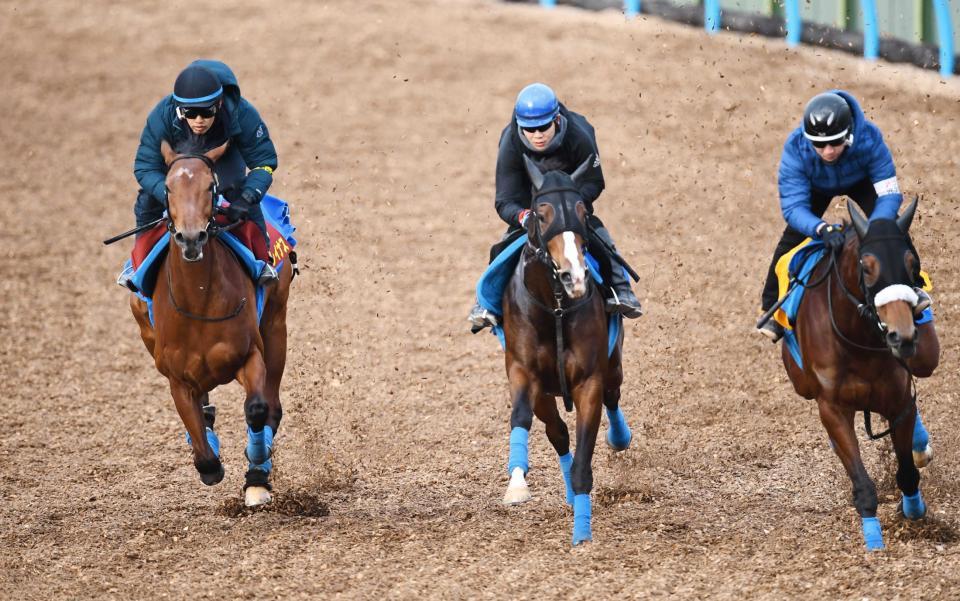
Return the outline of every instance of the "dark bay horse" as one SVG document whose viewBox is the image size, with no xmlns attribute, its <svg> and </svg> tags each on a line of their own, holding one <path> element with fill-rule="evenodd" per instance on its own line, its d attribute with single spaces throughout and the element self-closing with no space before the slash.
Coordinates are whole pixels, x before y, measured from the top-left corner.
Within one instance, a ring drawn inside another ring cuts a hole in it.
<svg viewBox="0 0 960 601">
<path fill-rule="evenodd" d="M 527 222 L 527 244 L 503 296 L 506 370 L 512 399 L 509 469 L 510 482 L 503 501 L 510 506 L 532 498 L 524 478 L 529 468 L 527 456 L 528 438 L 534 413 L 546 426 L 546 435 L 558 454 L 566 489 L 567 502 L 574 508 L 573 545 L 592 540 L 591 521 L 592 457 L 601 420 L 601 405 L 606 407 L 610 423 L 607 441 L 616 451 L 628 448 L 632 436 L 620 409 L 622 330 L 612 353 L 608 355 L 608 322 L 602 298 L 587 269 L 583 249 L 588 239 L 586 223 L 587 210 L 576 184 L 592 160 L 591 156 L 571 175 L 558 171 L 543 172 L 525 156 L 526 167 L 534 187 L 531 218 Z M 568 411 L 576 406 L 576 455 L 571 456 L 568 429 L 558 410 L 556 396 L 563 396 Z"/>
<path fill-rule="evenodd" d="M 883 549 L 882 529 L 876 516 L 878 504 L 875 486 L 863 466 L 853 420 L 857 411 L 864 411 L 868 434 L 872 435 L 869 413 L 879 414 L 889 422 L 898 466 L 896 481 L 902 493 L 901 510 L 906 519 L 917 520 L 925 515 L 926 507 L 919 489 L 920 475 L 914 460 L 913 439 L 917 414 L 912 376 L 930 376 L 939 361 L 939 343 L 932 323 L 915 327 L 913 308 L 918 299 L 912 287 L 919 269 L 919 259 L 907 235 L 916 209 L 916 199 L 897 220 L 881 219 L 868 222 L 851 200 L 847 202 L 855 236 L 848 235 L 843 251 L 834 257 L 828 254 L 811 276 L 811 284 L 801 302 L 794 327 L 800 344 L 803 369 L 795 363 L 783 344 L 783 362 L 798 395 L 818 401 L 819 415 L 833 446 L 853 484 L 853 501 L 860 517 L 867 549 Z"/>
<path fill-rule="evenodd" d="M 140 328 L 143 342 L 155 360 L 156 368 L 168 378 L 173 399 L 192 447 L 195 466 L 203 483 L 210 486 L 221 481 L 225 472 L 219 456 L 219 440 L 213 429 L 215 412 L 208 402 L 208 393 L 216 387 L 237 380 L 247 393 L 244 407 L 248 430 L 247 458 L 249 462 L 245 486 L 245 502 L 249 507 L 271 501 L 269 479 L 273 441 L 282 417 L 279 389 L 286 358 L 286 308 L 292 274 L 290 261 L 285 261 L 278 284 L 267 289 L 262 318 L 258 326 L 254 284 L 233 253 L 215 238 L 220 229 L 215 220 L 216 192 L 213 165 L 226 152 L 227 144 L 203 154 L 176 154 L 165 141 L 160 149 L 167 164 L 168 226 L 172 242 L 159 270 L 153 298 L 154 325 L 150 323 L 147 304 L 131 294 L 131 308 Z"/>
</svg>

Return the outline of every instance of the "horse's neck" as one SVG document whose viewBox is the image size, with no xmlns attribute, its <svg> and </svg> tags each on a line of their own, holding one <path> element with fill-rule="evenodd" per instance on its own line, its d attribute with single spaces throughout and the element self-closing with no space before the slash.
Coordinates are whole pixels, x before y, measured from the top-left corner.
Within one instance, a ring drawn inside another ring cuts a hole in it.
<svg viewBox="0 0 960 601">
<path fill-rule="evenodd" d="M 215 240 L 210 240 L 205 246 L 202 259 L 191 263 L 184 259 L 179 248 L 172 244 L 167 257 L 169 284 L 178 304 L 200 303 L 205 305 L 232 300 L 231 287 L 227 279 L 227 267 L 231 258 L 225 255 L 229 252 L 222 244 Z"/>
<path fill-rule="evenodd" d="M 524 249 L 523 255 L 518 267 L 522 281 L 528 292 L 538 300 L 551 308 L 555 302 L 551 275 L 547 267 L 536 255 L 536 251 L 528 245 Z"/>
</svg>

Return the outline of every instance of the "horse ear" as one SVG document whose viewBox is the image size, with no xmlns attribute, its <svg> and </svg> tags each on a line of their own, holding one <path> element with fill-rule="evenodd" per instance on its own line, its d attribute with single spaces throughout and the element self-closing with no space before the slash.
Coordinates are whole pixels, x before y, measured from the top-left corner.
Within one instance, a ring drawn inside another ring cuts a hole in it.
<svg viewBox="0 0 960 601">
<path fill-rule="evenodd" d="M 170 144 L 165 139 L 161 141 L 160 150 L 162 156 L 167 166 L 176 158 L 177 154 L 173 150 Z"/>
<path fill-rule="evenodd" d="M 528 156 L 524 154 L 523 157 L 526 169 L 535 189 L 540 190 L 543 184 L 544 180 L 543 174 L 539 168 Z"/>
<path fill-rule="evenodd" d="M 914 217 L 919 198 L 917 195 L 902 215 L 897 218 L 897 224 L 902 233 L 907 233 Z"/>
<path fill-rule="evenodd" d="M 575 171 L 571 174 L 571 178 L 575 184 L 578 182 L 579 178 L 581 178 L 587 170 L 592 162 L 594 158 L 594 154 L 591 153 L 581 165 L 579 165 Z"/>
<path fill-rule="evenodd" d="M 205 153 L 204 157 L 205 156 L 213 162 L 216 163 L 223 155 L 226 151 L 229 144 L 229 140 L 220 146 L 212 149 Z"/>
<path fill-rule="evenodd" d="M 862 239 L 866 235 L 868 227 L 868 221 L 855 201 L 849 199 L 847 206 L 852 222 L 858 237 Z"/>
</svg>

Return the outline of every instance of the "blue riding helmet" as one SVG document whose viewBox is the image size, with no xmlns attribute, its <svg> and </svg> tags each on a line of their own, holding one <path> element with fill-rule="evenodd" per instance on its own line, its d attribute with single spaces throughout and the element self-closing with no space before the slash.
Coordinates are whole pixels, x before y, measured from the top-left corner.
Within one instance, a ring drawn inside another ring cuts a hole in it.
<svg viewBox="0 0 960 601">
<path fill-rule="evenodd" d="M 207 108 L 217 103 L 223 94 L 223 88 L 217 76 L 207 68 L 196 65 L 190 65 L 179 74 L 174 85 L 173 98 L 179 108 Z"/>
<path fill-rule="evenodd" d="M 559 111 L 559 103 L 556 95 L 552 89 L 543 83 L 533 83 L 522 89 L 518 95 L 515 107 L 515 114 L 517 122 L 520 127 L 538 127 L 546 124 L 555 119 Z"/>
</svg>

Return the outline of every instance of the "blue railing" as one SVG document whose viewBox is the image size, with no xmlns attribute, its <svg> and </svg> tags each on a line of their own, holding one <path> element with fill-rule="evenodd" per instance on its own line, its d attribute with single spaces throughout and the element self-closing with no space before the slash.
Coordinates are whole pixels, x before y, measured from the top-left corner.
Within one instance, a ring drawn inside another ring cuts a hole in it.
<svg viewBox="0 0 960 601">
<path fill-rule="evenodd" d="M 940 73 L 944 78 L 953 75 L 955 67 L 953 33 L 949 0 L 932 0 L 936 18 L 939 46 Z M 876 60 L 880 53 L 880 34 L 876 0 L 860 0 L 860 5 L 863 16 L 863 38 L 864 58 L 868 60 Z M 801 43 L 803 23 L 801 17 L 800 0 L 784 0 L 786 40 L 789 45 L 795 46 Z M 702 0 L 704 11 L 704 27 L 708 33 L 713 34 L 720 30 L 721 22 L 721 0 Z M 641 13 L 641 0 L 624 0 L 624 13 L 627 18 L 634 18 Z M 556 6 L 556 0 L 539 0 L 541 6 L 549 8 Z"/>
</svg>

